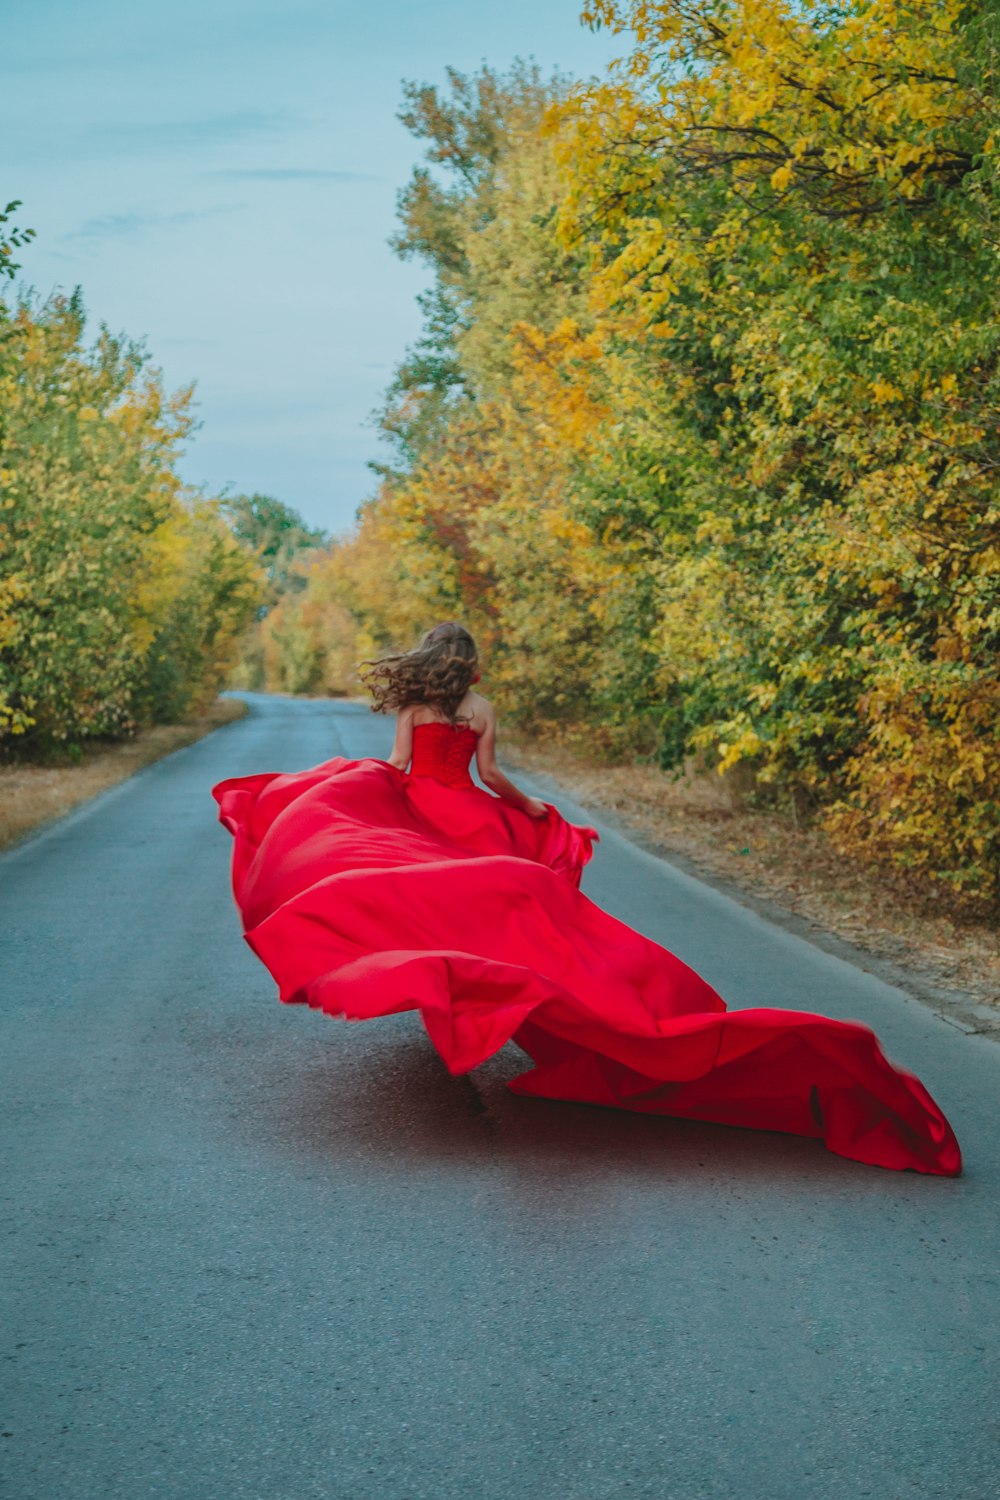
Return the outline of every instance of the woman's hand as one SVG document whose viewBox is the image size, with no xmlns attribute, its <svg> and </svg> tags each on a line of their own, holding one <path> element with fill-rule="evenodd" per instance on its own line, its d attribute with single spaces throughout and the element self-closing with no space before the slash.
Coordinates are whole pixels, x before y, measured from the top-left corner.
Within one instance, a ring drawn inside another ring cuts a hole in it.
<svg viewBox="0 0 1000 1500">
<path fill-rule="evenodd" d="M 530 797 L 526 799 L 523 810 L 534 818 L 541 818 L 546 816 L 548 811 L 548 805 L 538 798 Z"/>
</svg>

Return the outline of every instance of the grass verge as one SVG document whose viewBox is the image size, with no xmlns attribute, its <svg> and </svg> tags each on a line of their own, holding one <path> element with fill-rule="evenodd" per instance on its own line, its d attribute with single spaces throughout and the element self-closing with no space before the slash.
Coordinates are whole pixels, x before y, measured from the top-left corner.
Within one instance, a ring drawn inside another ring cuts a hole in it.
<svg viewBox="0 0 1000 1500">
<path fill-rule="evenodd" d="M 930 988 L 963 993 L 976 1003 L 1000 1006 L 1000 939 L 994 914 L 954 898 L 945 888 L 907 877 L 905 873 L 866 866 L 836 852 L 821 829 L 798 822 L 792 814 L 752 808 L 715 774 L 688 775 L 678 781 L 649 765 L 602 765 L 571 748 L 533 743 L 530 739 L 505 732 L 504 758 L 512 767 L 550 775 L 584 805 L 609 812 L 621 827 L 665 852 L 677 854 L 705 879 L 720 879 L 758 903 L 772 904 L 903 970 Z"/>
<path fill-rule="evenodd" d="M 224 724 L 245 716 L 247 705 L 239 700 L 218 698 L 205 713 L 180 724 L 155 726 L 126 741 L 96 745 L 86 751 L 80 763 L 35 765 L 23 764 L 0 766 L 0 850 L 11 846 L 32 832 L 169 753 L 195 741 Z"/>
</svg>

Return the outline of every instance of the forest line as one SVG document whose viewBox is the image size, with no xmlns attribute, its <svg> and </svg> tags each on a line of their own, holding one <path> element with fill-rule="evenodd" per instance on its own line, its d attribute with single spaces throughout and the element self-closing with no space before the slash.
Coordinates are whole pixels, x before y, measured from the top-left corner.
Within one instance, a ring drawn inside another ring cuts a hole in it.
<svg viewBox="0 0 1000 1500">
<path fill-rule="evenodd" d="M 173 468 L 190 398 L 168 398 L 135 350 L 104 336 L 86 352 L 79 303 L 7 309 L 0 328 L 4 557 L 0 570 L 0 728 L 5 742 L 72 743 L 184 710 L 228 680 L 294 692 L 355 691 L 360 659 L 410 643 L 434 618 L 459 617 L 481 640 L 485 688 L 507 719 L 544 736 L 583 731 L 607 757 L 652 756 L 668 771 L 691 760 L 752 779 L 759 797 L 795 801 L 846 853 L 892 864 L 986 902 L 1000 893 L 1000 630 L 998 508 L 997 17 L 990 6 L 945 0 L 849 0 L 838 7 L 784 0 L 593 0 L 584 17 L 622 32 L 622 62 L 586 84 L 523 65 L 406 87 L 401 116 L 424 152 L 399 200 L 395 249 L 431 269 L 422 336 L 401 360 L 378 417 L 392 450 L 352 532 L 329 543 L 268 497 L 241 497 L 242 511 L 184 490 Z"/>
<path fill-rule="evenodd" d="M 690 5 L 675 0 L 590 4 L 591 19 L 622 29 L 631 49 L 609 77 L 588 85 L 542 79 L 533 67 L 450 76 L 447 89 L 410 85 L 402 116 L 426 154 L 400 198 L 396 250 L 433 268 L 422 337 L 399 366 L 380 418 L 395 451 L 353 534 L 302 563 L 299 591 L 286 596 L 262 624 L 256 669 L 269 684 L 301 692 L 349 686 L 357 658 L 411 640 L 429 618 L 459 616 L 483 641 L 487 686 L 507 716 L 544 734 L 579 725 L 609 755 L 654 754 L 667 769 L 694 755 L 725 773 L 742 764 L 762 796 L 793 800 L 820 820 L 843 851 L 902 867 L 989 900 L 1000 890 L 1000 602 L 998 598 L 997 15 L 984 5 L 857 0 L 835 7 L 760 0 Z"/>
</svg>

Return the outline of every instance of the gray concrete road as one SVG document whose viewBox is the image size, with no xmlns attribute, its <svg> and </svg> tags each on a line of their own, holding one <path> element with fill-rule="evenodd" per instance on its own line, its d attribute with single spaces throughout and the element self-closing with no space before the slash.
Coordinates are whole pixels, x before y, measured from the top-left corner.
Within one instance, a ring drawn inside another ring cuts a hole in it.
<svg viewBox="0 0 1000 1500">
<path fill-rule="evenodd" d="M 229 836 L 217 823 L 208 788 L 223 776 L 304 767 L 334 755 L 387 754 L 390 726 L 359 705 L 258 698 L 249 717 L 162 761 L 0 860 L 3 990 L 3 1379 L 0 1494 L 12 1500 L 708 1500 L 991 1500 L 1000 1490 L 997 1107 L 1000 1046 L 951 1026 L 901 992 L 790 934 L 607 831 L 584 881 L 588 894 L 701 969 L 731 1003 L 799 1006 L 872 1023 L 892 1058 L 918 1072 L 952 1118 L 966 1155 L 966 1176 L 952 1181 L 849 1164 L 810 1141 L 515 1098 L 502 1086 L 523 1064 L 512 1048 L 467 1079 L 449 1078 L 413 1015 L 350 1027 L 276 1001 L 271 979 L 242 942 L 228 884 Z"/>
</svg>

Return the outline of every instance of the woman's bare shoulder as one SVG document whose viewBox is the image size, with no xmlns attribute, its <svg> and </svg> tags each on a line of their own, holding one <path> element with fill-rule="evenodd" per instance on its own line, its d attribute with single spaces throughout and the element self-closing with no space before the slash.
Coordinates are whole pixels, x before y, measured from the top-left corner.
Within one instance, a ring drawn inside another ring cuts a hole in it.
<svg viewBox="0 0 1000 1500">
<path fill-rule="evenodd" d="M 494 726 L 496 721 L 495 710 L 489 700 L 479 693 L 470 690 L 464 701 L 465 712 L 472 721 L 473 726 L 481 733 L 484 728 Z"/>
</svg>

